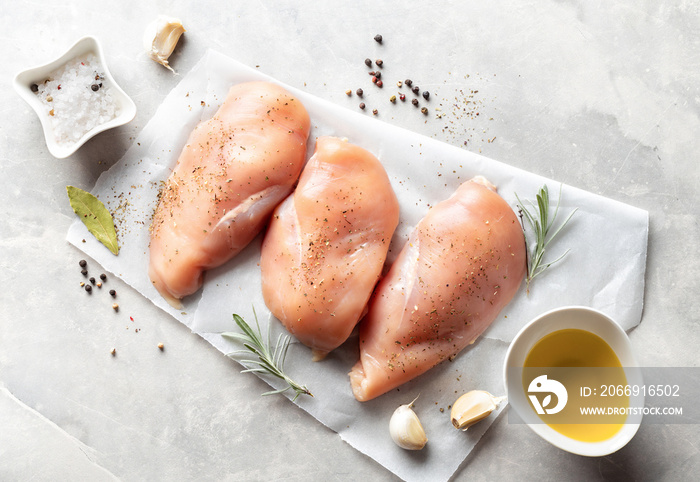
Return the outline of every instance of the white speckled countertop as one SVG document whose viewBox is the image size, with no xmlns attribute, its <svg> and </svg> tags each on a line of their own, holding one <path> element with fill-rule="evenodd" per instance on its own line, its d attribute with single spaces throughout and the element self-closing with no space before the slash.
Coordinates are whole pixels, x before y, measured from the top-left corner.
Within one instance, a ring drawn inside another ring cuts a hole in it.
<svg viewBox="0 0 700 482">
<path fill-rule="evenodd" d="M 141 39 L 145 26 L 161 12 L 180 17 L 188 30 L 171 61 L 176 70 L 186 74 L 210 48 L 321 98 L 355 110 L 358 99 L 345 96 L 345 89 L 366 88 L 365 102 L 384 121 L 649 211 L 650 225 L 644 311 L 641 324 L 629 334 L 642 366 L 697 366 L 700 337 L 696 308 L 700 294 L 700 226 L 697 213 L 700 176 L 700 5 L 696 2 L 622 2 L 593 5 L 569 1 L 515 2 L 336 2 L 141 2 L 19 1 L 3 5 L 0 21 L 3 43 L 0 102 L 0 307 L 0 480 L 393 480 L 397 478 L 284 398 L 259 397 L 268 386 L 253 376 L 239 373 L 239 367 L 114 276 L 106 284 L 117 291 L 121 311 L 115 315 L 106 292 L 89 297 L 78 287 L 81 253 L 64 240 L 74 216 L 64 192 L 67 184 L 90 190 L 100 174 L 118 161 L 179 79 L 144 56 Z M 607 458 L 585 458 L 558 451 L 529 430 L 502 417 L 495 422 L 453 478 L 457 480 L 564 479 L 683 480 L 700 471 L 700 432 L 697 425 L 644 425 L 629 445 Z M 53 59 L 86 33 L 100 38 L 112 75 L 137 104 L 138 114 L 129 125 L 98 135 L 68 159 L 56 160 L 48 153 L 36 115 L 14 92 L 10 83 L 16 72 Z M 430 115 L 389 103 L 390 91 L 371 89 L 363 60 L 381 56 L 385 60 L 384 79 L 410 78 L 431 92 Z M 381 47 L 371 39 L 379 32 L 385 37 Z M 458 113 L 454 103 L 470 107 Z"/>
</svg>

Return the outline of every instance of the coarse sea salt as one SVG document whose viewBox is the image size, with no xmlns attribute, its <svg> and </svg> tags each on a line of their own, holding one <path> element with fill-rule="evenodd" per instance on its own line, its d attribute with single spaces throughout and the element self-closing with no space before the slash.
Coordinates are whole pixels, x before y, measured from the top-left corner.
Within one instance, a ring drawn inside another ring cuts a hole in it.
<svg viewBox="0 0 700 482">
<path fill-rule="evenodd" d="M 76 142 L 90 130 L 115 118 L 120 114 L 120 110 L 112 94 L 110 86 L 104 75 L 104 70 L 97 57 L 92 53 L 72 59 L 50 74 L 45 81 L 31 88 L 39 97 L 44 108 L 51 121 L 56 142 L 60 144 L 70 144 Z"/>
</svg>

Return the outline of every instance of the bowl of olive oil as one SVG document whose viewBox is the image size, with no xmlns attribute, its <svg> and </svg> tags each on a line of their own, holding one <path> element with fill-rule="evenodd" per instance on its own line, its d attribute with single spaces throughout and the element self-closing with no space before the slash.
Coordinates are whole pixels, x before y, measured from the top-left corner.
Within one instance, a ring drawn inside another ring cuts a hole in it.
<svg viewBox="0 0 700 482">
<path fill-rule="evenodd" d="M 504 377 L 509 403 L 514 411 L 513 419 L 527 424 L 533 431 L 552 444 L 566 451 L 586 456 L 604 456 L 619 450 L 633 438 L 640 426 L 644 404 L 643 391 L 634 389 L 643 386 L 641 372 L 634 356 L 630 340 L 622 328 L 612 319 L 600 311 L 584 306 L 569 306 L 555 309 L 542 314 L 523 327 L 513 340 L 507 352 L 504 367 Z"/>
</svg>

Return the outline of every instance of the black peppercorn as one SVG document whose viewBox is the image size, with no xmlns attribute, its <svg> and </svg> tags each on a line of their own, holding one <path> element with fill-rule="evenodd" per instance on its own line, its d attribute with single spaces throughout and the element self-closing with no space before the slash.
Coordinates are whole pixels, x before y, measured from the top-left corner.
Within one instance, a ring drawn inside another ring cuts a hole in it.
<svg viewBox="0 0 700 482">
<path fill-rule="evenodd" d="M 374 75 L 378 79 L 380 79 L 382 74 L 381 73 L 380 71 L 376 71 Z"/>
<path fill-rule="evenodd" d="M 92 286 L 88 284 L 86 284 L 85 287 L 84 286 L 86 292 L 91 293 L 92 289 Z"/>
<path fill-rule="evenodd" d="M 81 273 L 83 276 L 87 276 L 88 272 L 86 269 L 82 269 L 84 270 L 81 270 Z"/>
<path fill-rule="evenodd" d="M 97 91 L 99 90 L 100 86 L 97 84 L 92 84 L 91 87 L 92 91 L 96 92 Z"/>
<path fill-rule="evenodd" d="M 90 283 L 94 285 L 95 283 L 95 279 L 94 277 L 90 277 L 89 279 Z"/>
<path fill-rule="evenodd" d="M 418 106 L 419 103 L 417 99 L 413 99 L 412 102 L 412 103 L 414 106 Z"/>
<path fill-rule="evenodd" d="M 103 281 L 105 281 L 107 277 L 106 274 L 102 273 L 104 274 L 100 274 L 100 279 Z"/>
<path fill-rule="evenodd" d="M 359 108 L 363 110 L 365 109 L 365 105 L 364 103 L 360 103 L 359 106 Z"/>
<path fill-rule="evenodd" d="M 375 59 L 375 64 L 380 67 L 382 67 L 383 63 L 383 60 L 381 59 L 377 59 L 376 61 Z"/>
<path fill-rule="evenodd" d="M 372 64 L 372 63 L 371 59 L 367 58 L 366 58 L 364 62 L 369 68 Z"/>
<path fill-rule="evenodd" d="M 31 91 L 35 93 L 38 92 L 38 85 L 36 84 L 32 84 L 30 87 Z"/>
<path fill-rule="evenodd" d="M 424 91 L 422 94 L 423 98 L 427 100 L 429 99 L 429 95 L 430 95 L 428 91 Z"/>
<path fill-rule="evenodd" d="M 116 291 L 113 289 L 111 290 L 109 290 L 109 294 L 113 297 L 117 296 L 116 295 Z"/>
<path fill-rule="evenodd" d="M 363 95 L 363 90 L 360 88 L 359 87 L 356 91 L 356 94 L 360 97 L 364 96 Z"/>
<path fill-rule="evenodd" d="M 383 37 L 382 39 L 382 35 L 378 34 L 374 37 L 375 42 L 382 43 Z"/>
<path fill-rule="evenodd" d="M 79 261 L 79 266 L 83 268 L 85 268 L 87 264 L 86 259 L 85 261 L 84 259 Z"/>
<path fill-rule="evenodd" d="M 406 79 L 404 82 L 405 85 L 409 87 L 412 85 L 412 80 L 410 79 Z"/>
<path fill-rule="evenodd" d="M 412 89 L 413 93 L 415 94 L 419 94 L 420 90 L 418 86 L 414 86 Z"/>
</svg>

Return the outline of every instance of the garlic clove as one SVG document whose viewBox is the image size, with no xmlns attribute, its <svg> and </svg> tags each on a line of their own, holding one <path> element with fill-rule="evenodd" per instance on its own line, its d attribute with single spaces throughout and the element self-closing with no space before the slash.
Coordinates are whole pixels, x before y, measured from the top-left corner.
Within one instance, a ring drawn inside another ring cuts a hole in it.
<svg viewBox="0 0 700 482">
<path fill-rule="evenodd" d="M 502 401 L 506 400 L 506 397 L 496 397 L 485 391 L 479 390 L 474 390 L 466 393 L 459 397 L 451 409 L 451 420 L 455 428 L 465 431 L 472 425 L 489 416 L 495 410 L 496 410 Z"/>
<path fill-rule="evenodd" d="M 179 19 L 161 15 L 148 25 L 144 33 L 143 41 L 144 47 L 151 58 L 165 67 L 174 72 L 168 63 L 168 59 L 174 50 L 181 35 L 186 31 Z"/>
<path fill-rule="evenodd" d="M 419 419 L 412 409 L 414 401 L 407 405 L 402 405 L 395 410 L 390 420 L 390 434 L 395 443 L 400 447 L 409 450 L 420 450 L 427 444 L 427 437 Z"/>
</svg>

